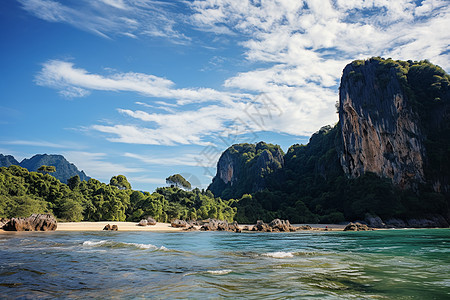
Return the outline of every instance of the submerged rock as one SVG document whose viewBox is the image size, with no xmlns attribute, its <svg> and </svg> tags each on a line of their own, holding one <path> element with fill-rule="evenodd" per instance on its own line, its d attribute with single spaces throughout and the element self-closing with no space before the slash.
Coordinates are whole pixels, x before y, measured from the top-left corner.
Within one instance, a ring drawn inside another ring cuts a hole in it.
<svg viewBox="0 0 450 300">
<path fill-rule="evenodd" d="M 29 217 L 25 218 L 13 218 L 6 223 L 3 227 L 3 230 L 10 231 L 52 231 L 56 230 L 57 226 L 57 222 L 54 216 L 47 214 L 33 214 Z"/>
</svg>

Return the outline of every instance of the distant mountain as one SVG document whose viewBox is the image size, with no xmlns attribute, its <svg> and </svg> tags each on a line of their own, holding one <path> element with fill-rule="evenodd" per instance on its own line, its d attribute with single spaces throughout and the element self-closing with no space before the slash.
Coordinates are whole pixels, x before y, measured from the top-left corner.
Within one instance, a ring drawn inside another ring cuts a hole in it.
<svg viewBox="0 0 450 300">
<path fill-rule="evenodd" d="M 10 155 L 6 155 L 0 154 L 0 167 L 9 167 L 11 165 L 19 165 L 19 163 L 14 157 Z"/>
<path fill-rule="evenodd" d="M 79 171 L 77 167 L 73 164 L 67 161 L 62 155 L 58 155 L 38 154 L 29 159 L 25 159 L 19 163 L 13 156 L 9 155 L 4 155 L 0 154 L 0 167 L 7 167 L 11 165 L 18 165 L 31 171 L 37 171 L 38 168 L 43 165 L 52 166 L 56 167 L 56 172 L 50 174 L 61 181 L 63 183 L 67 183 L 68 179 L 76 175 L 79 176 L 81 181 L 91 179 L 83 171 Z"/>
</svg>

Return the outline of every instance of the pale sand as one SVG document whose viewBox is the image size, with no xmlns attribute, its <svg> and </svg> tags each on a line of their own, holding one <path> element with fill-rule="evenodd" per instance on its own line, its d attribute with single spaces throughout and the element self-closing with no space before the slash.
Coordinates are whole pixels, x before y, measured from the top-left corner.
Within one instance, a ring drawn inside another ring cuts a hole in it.
<svg viewBox="0 0 450 300">
<path fill-rule="evenodd" d="M 158 223 L 152 226 L 138 226 L 138 223 L 130 222 L 104 221 L 99 222 L 58 222 L 56 231 L 101 231 L 108 224 L 113 225 L 117 225 L 119 231 L 150 231 L 161 232 L 182 231 L 184 228 L 177 228 L 171 227 L 171 223 Z"/>
<path fill-rule="evenodd" d="M 159 223 L 159 221 L 156 225 L 144 226 L 138 226 L 138 223 L 130 222 L 102 221 L 100 222 L 58 222 L 57 231 L 101 231 L 108 224 L 113 225 L 117 225 L 119 231 L 142 231 L 165 232 L 171 232 L 184 231 L 185 228 L 177 228 L 171 227 L 171 223 Z M 323 231 L 327 225 L 330 231 L 342 231 L 346 225 L 326 224 L 310 224 L 314 228 L 311 230 Z M 254 225 L 246 225 L 251 229 Z M 242 229 L 245 225 L 238 226 Z M 197 226 L 195 227 L 198 229 L 201 227 Z M 295 224 L 294 226 L 300 226 Z"/>
</svg>

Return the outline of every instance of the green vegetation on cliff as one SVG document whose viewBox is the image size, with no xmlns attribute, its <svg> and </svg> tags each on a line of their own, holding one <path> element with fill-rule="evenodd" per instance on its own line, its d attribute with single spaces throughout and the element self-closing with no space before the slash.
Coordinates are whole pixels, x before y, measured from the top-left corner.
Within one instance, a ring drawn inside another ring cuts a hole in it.
<svg viewBox="0 0 450 300">
<path fill-rule="evenodd" d="M 112 177 L 109 185 L 94 179 L 82 182 L 78 176 L 70 178 L 67 185 L 48 174 L 43 174 L 29 171 L 21 167 L 13 165 L 14 166 L 0 168 L 0 217 L 9 217 L 28 216 L 32 213 L 39 213 L 50 212 L 60 219 L 68 221 L 98 221 L 102 220 L 119 221 L 137 221 L 146 216 L 151 216 L 160 222 L 166 222 L 176 218 L 185 219 L 201 219 L 210 217 L 232 221 L 237 210 L 229 205 L 234 201 L 226 201 L 214 197 L 211 192 L 197 189 L 187 191 L 174 187 L 158 188 L 156 192 L 151 193 L 132 190 L 125 176 L 121 175 Z"/>
<path fill-rule="evenodd" d="M 269 168 L 265 170 L 264 183 L 258 190 L 252 189 L 256 182 L 260 182 L 260 176 L 252 169 L 247 158 L 253 158 L 256 145 L 241 144 L 233 146 L 226 150 L 219 161 L 217 174 L 209 188 L 216 195 L 226 199 L 233 198 L 237 199 L 232 205 L 237 208 L 236 221 L 244 223 L 252 223 L 259 219 L 269 221 L 275 217 L 289 220 L 294 223 L 313 222 L 340 222 L 346 220 L 364 219 L 366 214 L 378 215 L 383 219 L 398 218 L 402 219 L 423 217 L 429 214 L 439 214 L 449 219 L 450 195 L 449 183 L 450 179 L 450 76 L 439 67 L 428 62 L 396 61 L 390 59 L 372 58 L 365 61 L 356 61 L 351 64 L 352 70 L 341 79 L 354 86 L 363 86 L 369 94 L 372 88 L 389 91 L 391 80 L 398 81 L 415 118 L 411 121 L 417 124 L 422 132 L 425 146 L 424 170 L 426 181 L 413 185 L 415 189 L 401 189 L 389 179 L 367 172 L 354 179 L 348 178 L 343 170 L 339 157 L 343 144 L 340 123 L 333 127 L 324 127 L 314 134 L 307 145 L 293 145 L 280 160 L 284 164 L 279 168 Z M 361 99 L 364 109 L 368 111 L 376 109 L 374 103 L 370 103 L 365 99 Z M 230 170 L 236 171 L 236 167 L 247 172 L 227 177 L 223 173 Z M 375 111 L 374 115 L 382 117 L 382 112 Z M 371 80 L 370 86 L 364 80 Z M 387 101 L 394 101 L 394 95 Z M 369 69 L 375 72 L 368 74 Z"/>
</svg>

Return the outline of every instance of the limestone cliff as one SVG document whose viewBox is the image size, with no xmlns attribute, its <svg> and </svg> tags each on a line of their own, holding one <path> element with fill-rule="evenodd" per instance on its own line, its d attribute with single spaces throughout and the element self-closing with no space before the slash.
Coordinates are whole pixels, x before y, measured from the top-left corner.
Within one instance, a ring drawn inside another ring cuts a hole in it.
<svg viewBox="0 0 450 300">
<path fill-rule="evenodd" d="M 217 165 L 217 173 L 208 189 L 212 191 L 214 194 L 223 198 L 239 197 L 245 193 L 251 193 L 262 190 L 266 187 L 266 176 L 282 168 L 284 164 L 284 154 L 280 147 L 273 145 L 261 142 L 256 144 L 237 144 L 230 147 L 221 155 Z"/>
<path fill-rule="evenodd" d="M 429 137 L 431 123 L 426 120 L 421 107 L 425 109 L 436 103 L 428 105 L 418 91 L 418 83 L 411 84 L 414 78 L 412 62 L 402 62 L 373 58 L 366 61 L 356 61 L 348 65 L 344 69 L 340 87 L 339 110 L 339 117 L 341 125 L 342 145 L 339 156 L 344 171 L 350 178 L 356 178 L 368 172 L 374 173 L 381 177 L 391 178 L 392 182 L 402 188 L 409 188 L 416 189 L 418 185 L 426 181 L 425 167 L 430 161 L 427 156 L 426 142 Z M 442 103 L 434 119 L 445 119 L 447 103 Z M 434 78 L 438 75 L 422 71 L 421 79 L 425 81 L 430 77 Z M 440 93 L 446 94 L 443 88 Z"/>
</svg>

